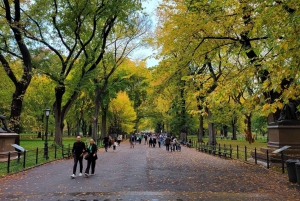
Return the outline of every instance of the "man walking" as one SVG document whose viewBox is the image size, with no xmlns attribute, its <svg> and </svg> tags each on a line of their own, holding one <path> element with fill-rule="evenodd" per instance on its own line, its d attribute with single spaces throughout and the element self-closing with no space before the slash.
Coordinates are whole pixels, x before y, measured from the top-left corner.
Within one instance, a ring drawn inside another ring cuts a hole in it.
<svg viewBox="0 0 300 201">
<path fill-rule="evenodd" d="M 103 140 L 104 148 L 105 146 L 105 151 L 107 152 L 109 145 L 109 137 L 105 136 Z"/>
<path fill-rule="evenodd" d="M 169 151 L 171 140 L 171 139 L 168 135 L 167 138 L 165 140 L 166 150 Z"/>
<path fill-rule="evenodd" d="M 70 176 L 73 178 L 77 177 L 76 176 L 77 163 L 79 162 L 80 167 L 80 171 L 79 176 L 82 176 L 83 164 L 83 155 L 86 150 L 85 145 L 81 140 L 81 137 L 79 136 L 76 137 L 76 141 L 73 145 L 72 151 L 74 159 L 73 174 Z"/>
</svg>

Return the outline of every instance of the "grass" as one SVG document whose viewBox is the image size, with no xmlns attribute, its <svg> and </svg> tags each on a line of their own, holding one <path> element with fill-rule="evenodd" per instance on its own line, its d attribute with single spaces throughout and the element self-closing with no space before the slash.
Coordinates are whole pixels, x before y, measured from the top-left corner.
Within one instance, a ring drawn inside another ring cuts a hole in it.
<svg viewBox="0 0 300 201">
<path fill-rule="evenodd" d="M 262 148 L 267 146 L 267 140 L 262 138 L 260 138 L 253 143 L 251 143 L 251 144 L 244 139 L 245 138 L 239 137 L 238 136 L 238 140 L 225 139 L 217 138 L 217 144 L 229 146 L 231 145 L 233 147 L 239 146 L 240 147 L 245 147 L 245 146 L 250 149 L 251 149 L 258 148 L 256 149 Z M 193 141 L 197 141 L 197 137 L 196 135 L 192 135 L 187 137 Z M 206 143 L 208 142 L 208 138 L 203 138 L 204 143 Z"/>
<path fill-rule="evenodd" d="M 6 161 L 4 162 L 0 162 L 0 176 L 3 176 L 9 173 L 21 171 L 22 170 L 28 168 L 48 162 L 54 160 L 62 158 L 62 148 L 60 147 L 54 146 L 53 137 L 49 137 L 48 144 L 48 153 L 49 159 L 44 158 L 44 147 L 45 141 L 35 135 L 29 134 L 22 134 L 20 137 L 20 146 L 26 150 L 25 156 L 23 152 L 19 160 L 18 160 L 16 155 L 11 156 L 10 164 Z M 71 147 L 75 141 L 75 137 L 63 137 L 63 143 L 64 147 Z M 85 142 L 85 139 L 82 140 Z"/>
<path fill-rule="evenodd" d="M 27 152 L 21 154 L 21 157 L 18 161 L 16 155 L 11 156 L 9 164 L 7 161 L 3 162 L 0 162 L 0 177 L 5 175 L 9 173 L 17 172 L 22 170 L 54 160 L 62 158 L 62 147 L 55 146 L 53 139 L 55 138 L 50 136 L 48 138 L 48 153 L 49 159 L 44 158 L 44 149 L 45 141 L 41 138 L 37 138 L 37 134 L 20 134 L 20 146 L 24 148 Z M 76 140 L 76 136 L 64 136 L 62 140 L 64 149 L 66 154 L 68 148 L 72 148 L 73 144 Z M 82 141 L 87 144 L 90 138 L 88 137 L 82 137 Z M 99 146 L 100 148 L 102 145 L 101 141 Z"/>
</svg>

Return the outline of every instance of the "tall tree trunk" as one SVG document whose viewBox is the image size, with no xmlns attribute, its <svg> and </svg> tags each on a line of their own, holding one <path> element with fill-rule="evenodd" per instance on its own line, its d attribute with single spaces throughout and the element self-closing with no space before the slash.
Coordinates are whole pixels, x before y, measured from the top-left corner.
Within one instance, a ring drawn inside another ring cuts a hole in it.
<svg viewBox="0 0 300 201">
<path fill-rule="evenodd" d="M 80 118 L 77 118 L 76 127 L 76 136 L 79 136 L 80 134 L 80 122 L 81 122 Z"/>
<path fill-rule="evenodd" d="M 87 125 L 85 120 L 83 118 L 81 127 L 83 134 L 83 136 L 87 136 Z"/>
<path fill-rule="evenodd" d="M 88 129 L 88 136 L 92 137 L 92 124 L 89 124 Z M 95 139 L 94 138 L 94 140 L 95 140 Z"/>
<path fill-rule="evenodd" d="M 68 136 L 71 136 L 71 125 L 68 121 L 67 123 L 67 130 Z"/>
<path fill-rule="evenodd" d="M 15 92 L 14 92 L 11 104 L 11 111 L 10 115 L 9 122 L 11 129 L 16 133 L 20 134 L 20 115 L 21 115 L 23 99 L 26 91 L 31 81 L 32 77 L 32 65 L 31 56 L 29 51 L 23 39 L 23 35 L 21 31 L 23 30 L 24 23 L 21 22 L 21 13 L 20 1 L 14 1 L 14 9 L 12 12 L 10 6 L 12 5 L 9 0 L 4 0 L 3 5 L 5 9 L 5 14 L 6 20 L 10 28 L 13 33 L 13 36 L 17 45 L 21 55 L 19 55 L 23 62 L 23 73 L 19 81 L 10 66 L 8 61 L 4 57 L 2 53 L 0 53 L 0 61 L 3 66 L 6 73 L 15 86 Z M 19 135 L 15 142 L 16 144 L 20 144 Z M 11 50 L 7 49 L 9 50 L 5 53 L 12 54 Z M 12 17 L 12 13 L 14 16 Z"/>
<path fill-rule="evenodd" d="M 204 120 L 203 116 L 200 114 L 199 117 L 199 127 L 198 138 L 198 142 L 202 142 L 201 143 L 203 142 L 204 130 L 203 124 Z"/>
<path fill-rule="evenodd" d="M 237 140 L 236 125 L 237 119 L 238 118 L 234 117 L 231 123 L 232 125 L 232 140 Z"/>
<path fill-rule="evenodd" d="M 65 92 L 65 86 L 61 85 L 62 86 L 57 86 L 55 89 L 55 97 L 56 99 L 53 107 L 54 111 L 55 121 L 55 134 L 54 143 L 61 146 L 62 145 L 63 127 L 64 127 L 63 120 L 64 114 L 62 114 L 62 99 Z"/>
<path fill-rule="evenodd" d="M 55 132 L 54 143 L 61 146 L 62 144 L 62 140 L 64 124 L 64 120 L 67 113 L 72 105 L 76 99 L 78 95 L 78 90 L 73 91 L 73 93 L 69 98 L 65 105 L 63 107 L 62 104 L 63 96 L 65 93 L 65 86 L 61 83 L 60 85 L 55 87 L 55 98 L 56 98 L 53 106 L 55 119 Z"/>
<path fill-rule="evenodd" d="M 98 127 L 98 118 L 100 107 L 100 99 L 101 91 L 99 85 L 96 85 L 95 94 L 96 94 L 95 99 L 95 105 L 94 114 L 92 120 L 92 137 L 95 141 L 97 139 Z"/>
<path fill-rule="evenodd" d="M 216 145 L 217 141 L 216 143 L 216 139 L 215 130 L 214 123 L 210 121 L 212 119 L 212 115 L 211 111 L 207 108 L 206 107 L 207 114 L 208 112 L 208 116 L 207 118 L 209 122 L 208 124 L 209 134 L 209 145 Z"/>
<path fill-rule="evenodd" d="M 223 133 L 223 135 L 226 139 L 228 136 L 228 131 L 227 130 L 228 126 L 227 125 L 223 125 L 222 129 Z"/>
<path fill-rule="evenodd" d="M 107 120 L 107 113 L 108 107 L 102 107 L 102 118 L 101 133 L 101 137 L 103 138 L 108 136 L 106 128 Z"/>
<path fill-rule="evenodd" d="M 250 113 L 249 115 L 245 115 L 246 119 L 246 121 L 245 119 L 247 127 L 245 133 L 246 137 L 245 135 L 247 141 L 250 143 L 253 143 L 254 142 L 254 138 L 252 137 L 251 120 L 252 114 Z"/>
</svg>

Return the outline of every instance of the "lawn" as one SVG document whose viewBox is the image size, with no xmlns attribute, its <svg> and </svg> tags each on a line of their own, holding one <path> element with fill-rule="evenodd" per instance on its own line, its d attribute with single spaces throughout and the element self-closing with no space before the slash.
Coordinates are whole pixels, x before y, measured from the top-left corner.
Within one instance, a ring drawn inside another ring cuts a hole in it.
<svg viewBox="0 0 300 201">
<path fill-rule="evenodd" d="M 45 154 L 44 149 L 45 141 L 41 138 L 37 138 L 37 135 L 27 134 L 21 134 L 20 139 L 20 146 L 26 150 L 26 154 L 22 153 L 19 160 L 18 160 L 16 155 L 11 155 L 9 164 L 7 161 L 0 162 L 0 177 L 5 175 L 8 173 L 16 172 L 28 168 L 54 160 L 59 159 L 63 157 L 63 151 L 62 147 L 54 146 L 53 137 L 49 136 L 48 145 L 48 152 L 49 160 L 44 157 Z M 63 137 L 64 153 L 68 153 L 68 149 L 71 149 L 73 144 L 76 140 L 75 136 L 69 137 L 65 136 L 67 137 Z M 82 141 L 85 142 L 89 139 L 83 137 Z M 5 158 L 10 156 L 6 155 Z"/>
</svg>

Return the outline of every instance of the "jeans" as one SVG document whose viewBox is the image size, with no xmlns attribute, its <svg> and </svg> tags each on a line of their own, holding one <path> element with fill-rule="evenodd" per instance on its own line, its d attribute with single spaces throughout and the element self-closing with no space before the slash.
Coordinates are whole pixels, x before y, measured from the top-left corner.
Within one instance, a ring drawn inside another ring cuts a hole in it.
<svg viewBox="0 0 300 201">
<path fill-rule="evenodd" d="M 82 157 L 75 155 L 74 156 L 74 163 L 73 170 L 73 174 L 76 174 L 77 164 L 79 161 L 80 169 L 80 173 L 82 173 L 83 167 L 83 157 Z"/>
<path fill-rule="evenodd" d="M 94 174 L 95 170 L 96 160 L 94 159 L 89 159 L 87 162 L 87 166 L 85 172 L 85 173 L 89 174 L 90 166 L 91 168 L 91 174 Z"/>
<path fill-rule="evenodd" d="M 169 148 L 170 144 L 166 144 L 166 150 L 169 151 L 169 150 L 170 146 Z"/>
</svg>

